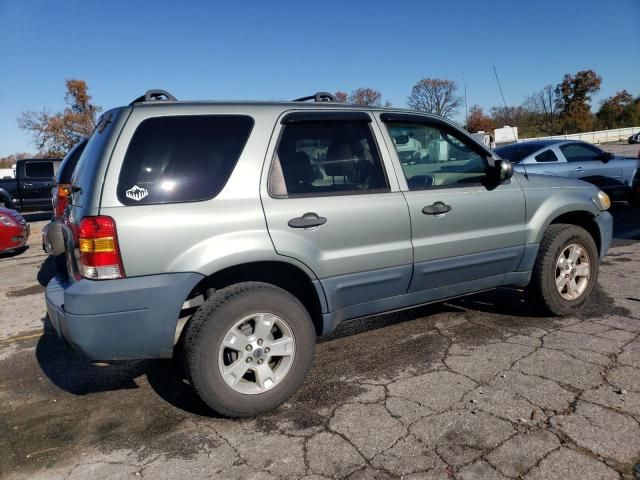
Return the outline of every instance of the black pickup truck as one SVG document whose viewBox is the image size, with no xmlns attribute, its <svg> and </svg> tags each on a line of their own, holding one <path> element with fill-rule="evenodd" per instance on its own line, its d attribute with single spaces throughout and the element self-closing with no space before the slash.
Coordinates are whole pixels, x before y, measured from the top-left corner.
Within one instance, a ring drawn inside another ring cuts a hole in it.
<svg viewBox="0 0 640 480">
<path fill-rule="evenodd" d="M 62 159 L 42 158 L 36 159 L 25 159 L 16 161 L 16 179 L 0 179 L 0 206 L 23 211 L 32 210 L 52 210 L 51 193 L 55 175 Z"/>
</svg>

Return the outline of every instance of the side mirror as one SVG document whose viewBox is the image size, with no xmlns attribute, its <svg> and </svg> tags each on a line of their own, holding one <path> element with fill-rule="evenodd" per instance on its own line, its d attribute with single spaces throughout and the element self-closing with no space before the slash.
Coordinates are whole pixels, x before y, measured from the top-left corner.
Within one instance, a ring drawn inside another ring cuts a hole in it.
<svg viewBox="0 0 640 480">
<path fill-rule="evenodd" d="M 498 180 L 501 182 L 508 179 L 512 177 L 514 172 L 512 163 L 509 160 L 502 159 L 495 161 L 495 167 L 497 172 Z"/>
<path fill-rule="evenodd" d="M 603 152 L 603 154 L 601 157 L 601 161 L 604 163 L 606 163 L 615 157 L 615 156 L 613 153 L 609 152 Z"/>
</svg>

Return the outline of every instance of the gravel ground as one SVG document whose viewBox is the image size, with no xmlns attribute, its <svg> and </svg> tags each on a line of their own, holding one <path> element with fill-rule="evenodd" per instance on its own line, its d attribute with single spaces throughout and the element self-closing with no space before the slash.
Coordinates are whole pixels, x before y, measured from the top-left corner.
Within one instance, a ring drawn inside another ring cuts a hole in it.
<svg viewBox="0 0 640 480">
<path fill-rule="evenodd" d="M 105 366 L 91 364 L 58 339 L 46 319 L 42 285 L 53 267 L 39 249 L 39 230 L 45 222 L 34 222 L 30 249 L 18 256 L 0 259 L 0 451 L 0 477 L 20 479 L 186 478 L 255 479 L 341 478 L 358 479 L 487 479 L 522 478 L 633 479 L 633 468 L 640 458 L 640 211 L 622 204 L 612 210 L 616 219 L 615 243 L 601 267 L 599 285 L 589 306 L 573 318 L 537 317 L 520 292 L 505 289 L 399 313 L 343 323 L 333 335 L 320 341 L 311 373 L 301 390 L 276 412 L 253 419 L 231 420 L 215 417 L 199 402 L 172 361 L 138 361 Z"/>
</svg>

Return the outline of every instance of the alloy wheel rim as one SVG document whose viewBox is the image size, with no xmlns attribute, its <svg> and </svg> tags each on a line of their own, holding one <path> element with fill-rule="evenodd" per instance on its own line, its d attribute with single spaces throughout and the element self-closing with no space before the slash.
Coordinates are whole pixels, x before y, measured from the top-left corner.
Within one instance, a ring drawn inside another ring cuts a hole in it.
<svg viewBox="0 0 640 480">
<path fill-rule="evenodd" d="M 577 243 L 566 246 L 562 251 L 557 259 L 555 273 L 555 282 L 557 290 L 561 297 L 567 300 L 576 300 L 584 293 L 588 285 L 591 276 L 590 259 L 587 251 L 585 247 Z"/>
<path fill-rule="evenodd" d="M 220 374 L 227 385 L 235 391 L 244 394 L 258 394 L 266 392 L 280 383 L 286 376 L 290 370 L 295 354 L 295 340 L 292 330 L 286 321 L 277 315 L 270 313 L 256 313 L 242 318 L 231 327 L 225 335 L 219 349 L 218 367 Z"/>
</svg>

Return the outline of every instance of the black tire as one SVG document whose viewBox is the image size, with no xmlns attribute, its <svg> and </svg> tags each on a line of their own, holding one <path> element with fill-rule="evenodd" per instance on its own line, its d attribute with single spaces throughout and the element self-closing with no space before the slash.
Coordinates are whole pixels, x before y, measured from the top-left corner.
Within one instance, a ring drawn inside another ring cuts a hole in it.
<svg viewBox="0 0 640 480">
<path fill-rule="evenodd" d="M 538 308 L 544 313 L 559 316 L 567 316 L 573 314 L 587 302 L 596 283 L 599 264 L 598 250 L 592 236 L 583 228 L 575 225 L 567 224 L 553 224 L 545 232 L 534 267 L 530 284 L 528 289 L 529 299 L 533 306 Z M 590 273 L 588 284 L 583 292 L 578 298 L 571 300 L 563 298 L 556 287 L 556 263 L 561 253 L 565 248 L 574 243 L 578 244 L 586 250 L 589 257 Z"/>
<path fill-rule="evenodd" d="M 233 285 L 217 291 L 199 308 L 187 326 L 184 342 L 184 352 L 185 368 L 188 379 L 202 400 L 212 409 L 220 414 L 230 417 L 247 417 L 274 410 L 287 400 L 302 384 L 312 364 L 316 340 L 315 331 L 310 315 L 299 300 L 284 290 L 270 284 L 255 282 L 246 282 Z M 247 316 L 258 312 L 275 314 L 285 321 L 293 333 L 295 344 L 295 353 L 289 370 L 281 381 L 265 392 L 254 394 L 244 394 L 236 391 L 225 382 L 219 370 L 219 349 L 225 336 L 235 323 Z"/>
</svg>

